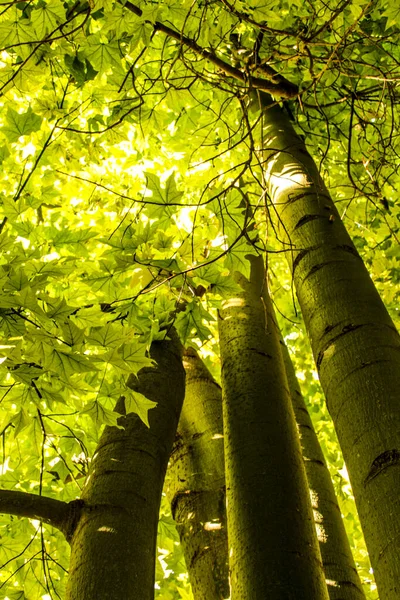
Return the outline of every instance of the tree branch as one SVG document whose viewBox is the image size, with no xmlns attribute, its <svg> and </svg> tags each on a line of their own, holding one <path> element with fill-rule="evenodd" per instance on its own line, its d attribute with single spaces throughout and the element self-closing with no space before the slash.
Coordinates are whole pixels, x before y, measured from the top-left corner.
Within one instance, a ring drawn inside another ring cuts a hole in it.
<svg viewBox="0 0 400 600">
<path fill-rule="evenodd" d="M 244 83 L 247 86 L 269 93 L 275 97 L 279 97 L 287 99 L 295 97 L 298 93 L 298 87 L 270 68 L 268 70 L 269 79 L 254 77 L 252 75 L 233 66 L 221 59 L 215 54 L 199 45 L 196 41 L 160 22 L 156 21 L 153 25 L 155 31 L 159 31 L 179 42 L 180 44 L 192 49 L 195 53 L 204 58 L 219 68 L 224 74 Z M 119 0 L 122 6 L 128 8 L 131 12 L 140 17 L 143 13 L 140 8 L 128 1 Z"/>
<path fill-rule="evenodd" d="M 80 500 L 75 500 L 68 503 L 47 497 L 29 493 L 12 490 L 0 490 L 0 513 L 35 519 L 48 524 L 60 530 L 69 542 L 77 524 L 84 503 Z"/>
</svg>

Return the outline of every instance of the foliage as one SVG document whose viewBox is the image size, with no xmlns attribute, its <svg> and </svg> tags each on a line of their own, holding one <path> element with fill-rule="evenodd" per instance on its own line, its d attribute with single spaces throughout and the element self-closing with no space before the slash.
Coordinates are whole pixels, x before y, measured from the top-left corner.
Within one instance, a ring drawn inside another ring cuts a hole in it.
<svg viewBox="0 0 400 600">
<path fill-rule="evenodd" d="M 272 290 L 332 472 L 368 598 L 376 597 L 346 472 L 320 390 L 283 256 L 285 250 L 276 235 L 276 218 L 264 191 L 262 170 L 255 152 L 259 132 L 257 111 L 248 110 L 248 86 L 269 88 L 279 102 L 287 81 L 301 90 L 283 102 L 313 153 L 351 233 L 394 319 L 398 322 L 400 269 L 399 232 L 400 213 L 395 200 L 399 183 L 397 170 L 399 50 L 398 7 L 394 0 L 345 0 L 331 4 L 293 0 L 150 1 L 80 0 L 35 0 L 28 2 L 2 1 L 0 15 L 0 139 L 1 185 L 0 264 L 1 394 L 2 486 L 70 500 L 78 495 L 103 424 L 116 424 L 115 400 L 129 394 L 128 408 L 147 422 L 149 401 L 125 387 L 128 374 L 150 364 L 148 347 L 173 320 L 184 343 L 200 346 L 214 371 L 219 370 L 214 316 L 222 299 L 234 291 L 233 270 L 247 273 L 249 252 L 268 252 Z M 1 516 L 1 598 L 63 598 L 68 551 L 59 534 L 37 522 Z M 190 598 L 187 577 L 166 503 L 162 505 L 158 594 L 164 599 Z"/>
</svg>

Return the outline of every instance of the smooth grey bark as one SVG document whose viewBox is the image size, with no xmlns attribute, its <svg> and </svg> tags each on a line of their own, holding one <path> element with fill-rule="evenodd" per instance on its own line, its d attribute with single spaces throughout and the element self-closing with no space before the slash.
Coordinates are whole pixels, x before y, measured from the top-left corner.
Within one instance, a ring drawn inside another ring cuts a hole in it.
<svg viewBox="0 0 400 600">
<path fill-rule="evenodd" d="M 242 276 L 236 277 L 243 291 L 224 303 L 219 316 L 220 347 L 222 375 L 228 530 L 232 600 L 283 600 L 327 600 L 328 596 L 314 524 L 306 477 L 279 341 L 275 331 L 267 331 L 267 315 L 269 299 L 266 289 L 262 259 L 252 257 L 250 282 Z"/>
<path fill-rule="evenodd" d="M 281 234 L 285 237 L 296 289 L 327 403 L 345 459 L 381 600 L 399 600 L 400 593 L 400 337 L 370 277 L 341 220 L 337 210 L 303 141 L 295 132 L 288 118 L 278 106 L 268 106 L 269 98 L 260 94 L 257 100 L 262 116 L 262 137 L 260 145 L 260 158 L 263 163 L 269 194 L 276 209 L 281 227 Z"/>
<path fill-rule="evenodd" d="M 271 303 L 267 317 L 268 329 L 274 328 L 280 342 L 294 413 L 300 437 L 303 458 L 305 466 L 318 538 L 328 591 L 330 600 L 364 600 L 365 596 L 353 557 L 328 467 L 310 416 L 306 406 L 288 349 L 284 341 Z"/>
<path fill-rule="evenodd" d="M 195 600 L 222 600 L 230 597 L 225 499 L 225 479 L 221 389 L 195 351 L 190 348 L 185 351 L 183 364 L 186 372 L 186 385 L 185 398 L 168 470 L 167 495 L 171 503 L 172 516 L 176 522 L 182 545 L 193 593 Z"/>
<path fill-rule="evenodd" d="M 151 355 L 156 362 L 155 368 L 144 368 L 139 371 L 137 379 L 133 376 L 129 378 L 128 385 L 159 404 L 149 412 L 150 429 L 134 413 L 121 417 L 119 422 L 125 428 L 106 427 L 96 450 L 82 495 L 83 505 L 81 516 L 71 541 L 71 558 L 66 600 L 153 600 L 155 569 L 157 528 L 161 495 L 168 459 L 172 448 L 184 395 L 184 372 L 179 341 L 174 335 L 170 341 L 152 342 Z M 123 397 L 115 410 L 124 413 L 124 402 Z"/>
</svg>

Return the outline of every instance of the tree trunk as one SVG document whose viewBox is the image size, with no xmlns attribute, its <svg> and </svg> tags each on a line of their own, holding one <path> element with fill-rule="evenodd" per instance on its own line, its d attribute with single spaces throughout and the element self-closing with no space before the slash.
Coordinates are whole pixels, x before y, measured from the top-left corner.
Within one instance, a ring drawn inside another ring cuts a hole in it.
<svg viewBox="0 0 400 600">
<path fill-rule="evenodd" d="M 264 272 L 261 258 L 253 259 L 250 283 L 243 277 L 237 278 L 244 291 L 223 304 L 219 321 L 222 374 L 228 529 L 232 600 L 283 600 L 326 600 L 328 596 L 316 537 L 305 472 L 278 339 L 273 331 L 267 333 Z"/>
<path fill-rule="evenodd" d="M 271 310 L 268 314 L 268 330 L 274 329 L 279 339 L 284 362 L 296 421 L 299 432 L 303 458 L 310 490 L 311 500 L 328 591 L 330 600 L 364 600 L 365 596 L 352 554 L 334 489 L 331 477 L 309 413 L 307 409 L 289 352 L 280 331 L 271 302 Z"/>
<path fill-rule="evenodd" d="M 343 224 L 313 160 L 288 119 L 278 107 L 267 108 L 268 99 L 263 106 L 262 158 L 268 183 L 269 193 L 276 208 L 290 251 L 294 281 L 329 410 L 333 420 L 349 473 L 381 600 L 399 600 L 400 593 L 400 338 L 378 293 Z"/>
<path fill-rule="evenodd" d="M 175 435 L 184 394 L 184 373 L 179 342 L 175 338 L 171 341 L 153 342 L 150 355 L 158 362 L 155 368 L 142 368 L 137 378 L 130 376 L 128 385 L 159 404 L 149 412 L 150 429 L 146 427 L 136 414 L 130 414 L 119 421 L 125 428 L 106 427 L 101 437 L 82 496 L 84 505 L 80 519 L 72 539 L 70 573 L 66 600 L 154 600 L 154 588 L 157 528 L 161 493 L 167 464 Z M 123 398 L 116 410 L 123 413 Z"/>
<path fill-rule="evenodd" d="M 167 494 L 171 503 L 172 515 L 176 522 L 182 545 L 193 593 L 195 600 L 222 600 L 230 597 L 228 565 L 228 548 L 226 524 L 224 463 L 221 389 L 194 350 L 189 348 L 184 355 L 184 365 L 186 373 L 186 386 L 185 399 L 178 427 L 178 433 L 170 460 Z"/>
</svg>

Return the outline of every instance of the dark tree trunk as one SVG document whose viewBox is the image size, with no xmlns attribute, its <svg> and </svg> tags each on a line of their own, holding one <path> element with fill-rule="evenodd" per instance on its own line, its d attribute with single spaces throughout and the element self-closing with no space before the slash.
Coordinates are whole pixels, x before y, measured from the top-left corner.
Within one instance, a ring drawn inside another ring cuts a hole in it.
<svg viewBox="0 0 400 600">
<path fill-rule="evenodd" d="M 178 427 L 178 433 L 171 457 L 168 474 L 167 494 L 170 500 L 172 513 L 177 525 L 195 600 L 222 600 L 229 597 L 228 548 L 226 522 L 224 461 L 221 389 L 194 350 L 189 348 L 184 355 L 184 365 L 186 373 L 186 389 L 184 403 Z"/>
<path fill-rule="evenodd" d="M 184 394 L 184 373 L 179 342 L 175 338 L 171 341 L 153 342 L 150 354 L 157 363 L 156 368 L 144 368 L 138 374 L 138 378 L 130 377 L 128 385 L 159 404 L 149 412 L 150 429 L 134 413 L 121 418 L 120 423 L 125 428 L 106 427 L 96 450 L 82 496 L 84 504 L 80 519 L 72 539 L 70 571 L 67 593 L 67 600 L 154 600 L 154 588 L 157 528 L 161 495 L 167 464 L 175 435 Z M 116 409 L 123 414 L 123 398 Z"/>
</svg>

